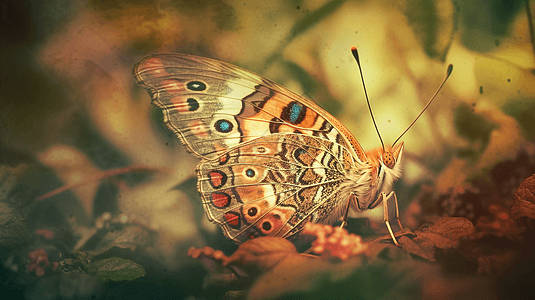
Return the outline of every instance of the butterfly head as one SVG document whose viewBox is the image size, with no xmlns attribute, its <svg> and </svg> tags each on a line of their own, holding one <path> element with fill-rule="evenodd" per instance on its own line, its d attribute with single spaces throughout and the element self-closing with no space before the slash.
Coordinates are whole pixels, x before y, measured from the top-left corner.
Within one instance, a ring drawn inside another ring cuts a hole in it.
<svg viewBox="0 0 535 300">
<path fill-rule="evenodd" d="M 392 153 L 388 151 L 383 152 L 383 153 L 381 157 L 383 162 L 385 166 L 391 169 L 393 168 L 396 162 L 396 159 Z"/>
<path fill-rule="evenodd" d="M 393 147 L 378 148 L 367 153 L 367 156 L 371 167 L 372 183 L 373 188 L 370 195 L 372 199 L 369 199 L 371 208 L 375 206 L 374 200 L 383 192 L 388 193 L 392 190 L 393 183 L 401 177 L 402 171 L 402 162 L 404 146 L 403 141 Z"/>
<path fill-rule="evenodd" d="M 400 143 L 392 147 L 378 148 L 367 152 L 366 155 L 370 164 L 373 169 L 379 173 L 383 169 L 388 170 L 395 171 L 399 170 L 403 153 L 404 146 L 403 142 Z"/>
<path fill-rule="evenodd" d="M 393 183 L 401 177 L 402 171 L 402 164 L 403 152 L 404 146 L 402 141 L 401 143 L 385 151 L 381 154 L 380 165 L 377 176 L 378 184 L 379 187 L 377 195 L 382 192 L 389 193 L 392 189 Z"/>
<path fill-rule="evenodd" d="M 399 168 L 398 161 L 399 160 L 401 160 L 403 148 L 403 143 L 402 141 L 399 145 L 395 146 L 388 150 L 383 150 L 381 156 L 381 160 L 382 164 L 388 168 L 393 170 L 397 165 Z"/>
<path fill-rule="evenodd" d="M 403 152 L 404 148 L 404 142 L 399 143 L 399 144 L 382 151 L 380 159 L 381 168 L 380 169 L 384 171 L 385 175 L 385 179 L 390 179 L 392 183 L 401 177 Z"/>
</svg>

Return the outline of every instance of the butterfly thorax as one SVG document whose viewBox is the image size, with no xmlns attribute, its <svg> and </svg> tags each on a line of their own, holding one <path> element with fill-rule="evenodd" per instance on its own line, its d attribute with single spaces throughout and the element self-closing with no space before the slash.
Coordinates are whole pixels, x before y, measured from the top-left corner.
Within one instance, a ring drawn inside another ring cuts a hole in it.
<svg viewBox="0 0 535 300">
<path fill-rule="evenodd" d="M 365 153 L 368 161 L 368 168 L 366 171 L 366 176 L 361 176 L 350 174 L 348 176 L 351 180 L 348 184 L 347 188 L 351 190 L 350 197 L 352 208 L 358 212 L 374 208 L 380 204 L 382 199 L 380 196 L 381 193 L 389 193 L 392 189 L 393 183 L 401 177 L 402 170 L 401 165 L 403 150 L 403 143 L 394 147 L 390 147 L 385 149 L 381 148 L 374 149 Z M 362 180 L 367 179 L 367 184 L 362 185 Z"/>
</svg>

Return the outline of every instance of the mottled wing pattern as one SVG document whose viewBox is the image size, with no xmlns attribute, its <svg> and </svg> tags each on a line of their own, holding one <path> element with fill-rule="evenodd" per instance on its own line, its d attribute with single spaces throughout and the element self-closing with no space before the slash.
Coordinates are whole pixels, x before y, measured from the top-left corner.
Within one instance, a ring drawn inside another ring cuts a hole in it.
<svg viewBox="0 0 535 300">
<path fill-rule="evenodd" d="M 348 148 L 360 161 L 365 161 L 365 155 L 360 145 L 347 129 L 333 117 L 314 103 L 296 94 L 269 80 L 245 70 L 226 63 L 206 58 L 183 54 L 157 54 L 144 59 L 134 67 L 135 79 L 148 90 L 154 104 L 163 110 L 165 124 L 181 139 L 187 149 L 199 157 L 211 159 L 223 152 L 244 142 L 270 134 L 284 132 L 305 134 L 324 138 Z"/>
<path fill-rule="evenodd" d="M 297 233 L 307 221 L 320 222 L 340 216 L 341 202 L 347 203 L 349 195 L 342 195 L 341 185 L 350 169 L 356 169 L 348 150 L 340 145 L 321 138 L 293 133 L 278 133 L 249 141 L 231 149 L 215 159 L 201 161 L 197 169 L 198 179 L 198 189 L 201 194 L 205 210 L 209 219 L 221 225 L 226 235 L 230 238 L 239 242 L 259 236 L 275 236 L 290 237 Z M 364 168 L 360 168 L 364 177 Z"/>
<path fill-rule="evenodd" d="M 340 201 L 348 201 L 348 191 L 343 191 L 343 183 L 350 169 L 353 175 L 361 171 L 364 184 L 369 182 L 365 155 L 360 145 L 341 123 L 314 103 L 260 76 L 223 62 L 184 54 L 158 54 L 144 59 L 133 69 L 136 80 L 148 90 L 154 104 L 163 110 L 165 124 L 177 135 L 188 150 L 202 159 L 197 168 L 198 186 L 208 218 L 221 226 L 228 237 L 239 242 L 263 235 L 290 237 L 296 234 L 307 221 L 323 222 L 330 216 L 337 216 Z"/>
</svg>

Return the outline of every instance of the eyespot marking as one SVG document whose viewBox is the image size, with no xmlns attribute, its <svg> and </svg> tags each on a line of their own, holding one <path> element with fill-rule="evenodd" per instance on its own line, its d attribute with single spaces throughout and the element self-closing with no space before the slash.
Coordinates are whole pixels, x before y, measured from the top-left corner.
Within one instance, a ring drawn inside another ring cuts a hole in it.
<svg viewBox="0 0 535 300">
<path fill-rule="evenodd" d="M 231 132 L 233 128 L 233 124 L 227 120 L 221 119 L 215 122 L 215 129 L 219 132 L 226 133 Z"/>
<path fill-rule="evenodd" d="M 199 109 L 199 104 L 197 100 L 193 98 L 188 98 L 187 101 L 189 107 L 189 111 L 195 111 Z"/>
<path fill-rule="evenodd" d="M 228 212 L 224 214 L 225 220 L 230 227 L 234 229 L 239 229 L 241 221 L 240 219 L 240 215 L 238 213 L 234 212 Z"/>
<path fill-rule="evenodd" d="M 250 217 L 252 217 L 256 216 L 257 212 L 258 214 L 258 209 L 256 207 L 253 207 L 249 208 L 247 212 Z"/>
<path fill-rule="evenodd" d="M 189 90 L 196 91 L 204 91 L 206 88 L 206 84 L 202 83 L 204 82 L 196 81 L 191 81 L 187 83 L 187 87 Z"/>
<path fill-rule="evenodd" d="M 267 232 L 268 232 L 272 229 L 272 225 L 271 222 L 267 221 L 266 221 L 262 223 L 262 229 Z"/>
<path fill-rule="evenodd" d="M 282 111 L 281 118 L 293 124 L 297 124 L 301 122 L 302 122 L 305 117 L 307 108 L 301 104 L 295 101 L 293 101 L 285 107 Z"/>
<path fill-rule="evenodd" d="M 250 177 L 251 178 L 255 176 L 255 171 L 252 169 L 247 169 L 245 173 L 247 177 Z"/>
<path fill-rule="evenodd" d="M 221 171 L 217 170 L 219 171 L 213 171 L 209 172 L 209 181 L 213 188 L 217 188 L 216 189 L 221 187 L 226 184 L 227 179 L 227 175 Z"/>
<path fill-rule="evenodd" d="M 231 198 L 228 194 L 220 192 L 216 192 L 212 194 L 212 204 L 216 207 L 220 209 L 224 208 L 229 206 L 231 202 Z"/>
</svg>

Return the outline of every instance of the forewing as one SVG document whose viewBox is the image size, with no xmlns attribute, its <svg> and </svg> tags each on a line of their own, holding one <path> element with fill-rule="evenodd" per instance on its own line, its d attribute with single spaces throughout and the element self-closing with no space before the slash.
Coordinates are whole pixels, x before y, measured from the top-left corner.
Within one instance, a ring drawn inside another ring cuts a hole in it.
<svg viewBox="0 0 535 300">
<path fill-rule="evenodd" d="M 206 58 L 183 54 L 157 54 L 144 59 L 134 67 L 135 79 L 148 90 L 154 104 L 162 109 L 165 123 L 180 139 L 189 151 L 200 157 L 212 159 L 240 144 L 269 134 L 286 133 L 296 133 L 319 137 L 338 143 L 350 150 L 354 156 L 365 162 L 365 155 L 358 143 L 347 129 L 332 116 L 312 102 L 263 77 L 229 64 Z"/>
</svg>

